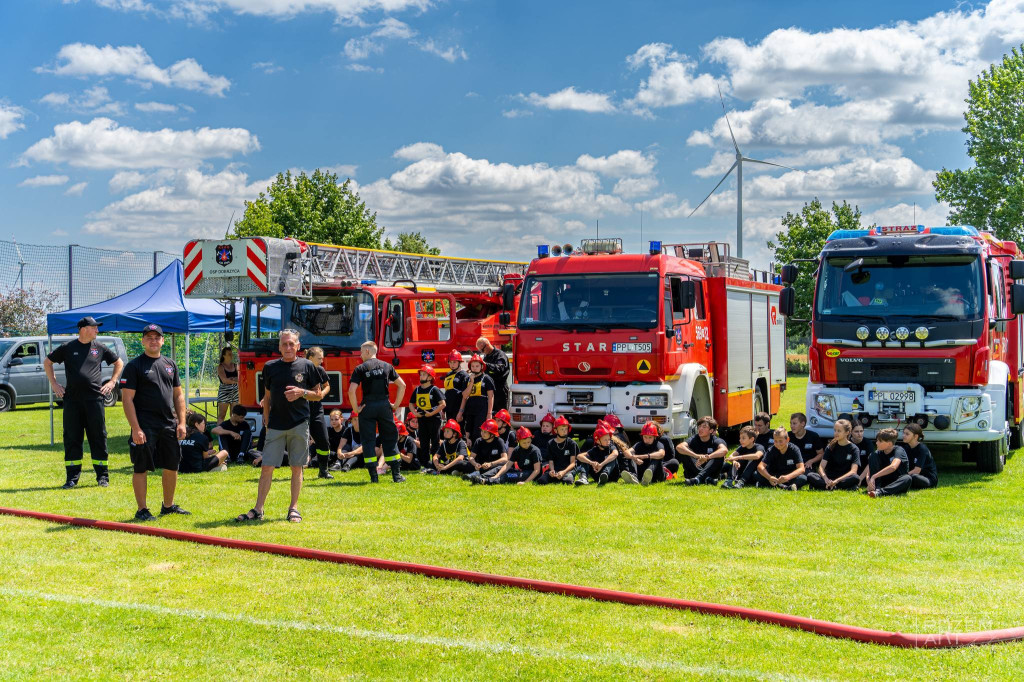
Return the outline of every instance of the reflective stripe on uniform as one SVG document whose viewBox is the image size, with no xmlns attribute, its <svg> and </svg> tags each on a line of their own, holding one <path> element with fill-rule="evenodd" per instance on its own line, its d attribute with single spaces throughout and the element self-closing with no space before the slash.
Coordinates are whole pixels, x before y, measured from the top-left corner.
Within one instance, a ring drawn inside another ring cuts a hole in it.
<svg viewBox="0 0 1024 682">
<path fill-rule="evenodd" d="M 109 461 L 105 459 L 103 460 L 96 459 L 92 459 L 94 465 L 107 466 L 108 462 Z"/>
<path fill-rule="evenodd" d="M 81 466 L 82 462 L 82 460 L 66 460 L 65 462 L 65 466 L 67 467 L 76 466 Z"/>
<path fill-rule="evenodd" d="M 391 462 L 396 461 L 400 459 L 400 455 L 399 454 L 395 454 L 395 455 L 384 457 L 384 461 L 387 462 Z"/>
</svg>

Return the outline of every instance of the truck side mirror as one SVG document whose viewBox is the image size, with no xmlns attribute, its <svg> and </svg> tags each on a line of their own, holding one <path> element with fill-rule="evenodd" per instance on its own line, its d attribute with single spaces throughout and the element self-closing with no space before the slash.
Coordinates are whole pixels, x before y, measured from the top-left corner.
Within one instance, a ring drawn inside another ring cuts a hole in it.
<svg viewBox="0 0 1024 682">
<path fill-rule="evenodd" d="M 1024 314 L 1024 284 L 1013 284 L 1011 288 L 1011 311 L 1013 315 Z"/>
<path fill-rule="evenodd" d="M 793 284 L 797 279 L 799 272 L 796 265 L 788 264 L 782 267 L 781 272 L 781 278 L 783 283 L 787 285 Z"/>
<path fill-rule="evenodd" d="M 10 360 L 8 364 L 9 367 L 20 366 L 24 364 L 23 358 L 15 357 Z"/>
<path fill-rule="evenodd" d="M 787 286 L 780 291 L 779 306 L 779 311 L 783 316 L 788 317 L 793 315 L 795 308 L 795 289 L 791 286 Z M 792 266 L 784 266 L 787 267 L 794 267 Z"/>
<path fill-rule="evenodd" d="M 1009 264 L 1009 270 L 1011 279 L 1018 281 L 1024 278 L 1024 260 L 1011 260 Z"/>
<path fill-rule="evenodd" d="M 680 312 L 686 310 L 693 309 L 696 305 L 696 291 L 694 282 L 691 280 L 682 280 L 678 278 L 671 278 L 671 284 L 672 306 L 674 311 Z"/>
<path fill-rule="evenodd" d="M 514 310 L 515 304 L 515 285 L 507 282 L 502 289 L 502 307 L 504 311 L 510 311 Z"/>
<path fill-rule="evenodd" d="M 499 315 L 499 324 L 503 326 L 509 326 L 511 323 L 511 314 L 508 312 L 501 312 Z"/>
</svg>

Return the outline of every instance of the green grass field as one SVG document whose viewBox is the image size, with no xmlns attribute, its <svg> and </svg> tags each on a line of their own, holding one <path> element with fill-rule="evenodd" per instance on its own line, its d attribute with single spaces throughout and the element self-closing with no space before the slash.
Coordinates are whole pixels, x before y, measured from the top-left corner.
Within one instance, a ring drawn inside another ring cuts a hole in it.
<svg viewBox="0 0 1024 682">
<path fill-rule="evenodd" d="M 0 516 L 0 679 L 338 679 L 532 679 L 559 678 L 658 679 L 943 679 L 1018 678 L 1024 666 L 1024 643 L 951 651 L 909 651 L 835 640 L 781 628 L 684 612 L 616 605 L 214 548 Z M 158 520 L 160 527 L 759 608 L 877 628 L 915 632 L 964 631 L 1024 625 L 1024 592 L 1018 571 L 1024 562 L 1023 458 L 1012 459 L 1001 475 L 983 476 L 939 449 L 940 488 L 897 499 L 872 500 L 861 494 L 686 488 L 677 484 L 575 488 L 526 486 L 472 487 L 460 480 L 411 475 L 407 484 L 370 486 L 363 471 L 308 482 L 302 497 L 303 524 L 286 524 L 288 470 L 279 470 L 263 524 L 239 526 L 230 519 L 253 506 L 257 471 L 237 466 L 226 473 L 181 476 L 177 501 L 194 515 Z M 127 450 L 127 428 L 119 405 L 108 411 L 112 472 L 110 488 L 96 488 L 87 462 L 79 489 L 63 492 L 62 450 L 50 446 L 46 409 L 22 409 L 0 415 L 0 505 L 125 522 L 134 514 Z M 782 413 L 802 408 L 804 380 L 795 379 L 785 397 Z M 159 481 L 150 477 L 150 507 L 158 505 Z"/>
</svg>

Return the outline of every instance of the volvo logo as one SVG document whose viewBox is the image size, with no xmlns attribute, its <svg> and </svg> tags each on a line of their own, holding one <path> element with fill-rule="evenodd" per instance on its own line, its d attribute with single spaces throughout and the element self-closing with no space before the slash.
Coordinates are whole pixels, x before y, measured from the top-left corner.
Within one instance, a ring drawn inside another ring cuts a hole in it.
<svg viewBox="0 0 1024 682">
<path fill-rule="evenodd" d="M 591 371 L 591 366 L 588 362 L 584 361 L 578 364 L 578 368 L 581 372 L 585 373 Z"/>
</svg>

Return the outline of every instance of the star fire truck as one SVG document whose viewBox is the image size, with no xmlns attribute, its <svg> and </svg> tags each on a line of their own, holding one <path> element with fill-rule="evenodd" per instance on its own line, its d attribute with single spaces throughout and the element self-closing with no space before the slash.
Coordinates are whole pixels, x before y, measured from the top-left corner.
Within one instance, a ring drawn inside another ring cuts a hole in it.
<svg viewBox="0 0 1024 682">
<path fill-rule="evenodd" d="M 1024 278 L 1024 263 L 1019 246 L 968 226 L 927 227 L 916 225 L 833 231 L 814 264 L 815 290 L 811 314 L 810 375 L 806 399 L 809 428 L 828 438 L 838 418 L 857 420 L 865 427 L 865 437 L 871 439 L 879 429 L 917 423 L 925 429 L 927 442 L 960 444 L 965 461 L 975 461 L 982 472 L 1000 472 L 1010 448 L 1020 446 L 1020 426 L 1024 410 L 1021 376 L 1024 371 L 1021 314 L 1024 310 L 1024 285 L 1013 283 Z M 782 293 L 781 308 L 784 315 L 793 314 L 794 290 L 789 286 Z M 782 280 L 791 285 L 798 276 L 796 264 L 783 267 Z"/>
<path fill-rule="evenodd" d="M 323 402 L 327 410 L 339 408 L 348 413 L 347 388 L 351 372 L 360 362 L 360 344 L 373 339 L 379 346 L 378 356 L 394 365 L 410 390 L 418 384 L 417 373 L 423 363 L 435 364 L 443 376 L 449 352 L 472 350 L 481 335 L 500 347 L 512 332 L 516 284 L 520 282 L 527 263 L 465 259 L 306 243 L 292 239 L 254 238 L 191 241 L 184 248 L 184 295 L 243 301 L 239 361 L 239 390 L 241 404 L 251 409 L 259 422 L 258 400 L 263 397 L 262 367 L 278 354 L 278 332 L 285 327 L 299 331 L 301 347 L 321 346 L 325 352 L 323 367 L 328 373 L 331 390 Z"/>
<path fill-rule="evenodd" d="M 674 438 L 689 437 L 697 418 L 712 415 L 723 428 L 749 423 L 758 411 L 777 412 L 786 382 L 785 323 L 777 308 L 781 287 L 769 273 L 752 271 L 746 261 L 730 256 L 727 243 L 665 244 L 651 241 L 649 253 L 623 254 L 621 239 L 584 240 L 580 248 L 539 246 L 538 257 L 530 263 L 522 286 L 514 348 L 514 380 L 511 396 L 513 420 L 534 428 L 547 412 L 565 415 L 577 429 L 592 429 L 607 412 L 618 416 L 627 430 L 637 430 L 649 420 L 663 424 Z"/>
</svg>

